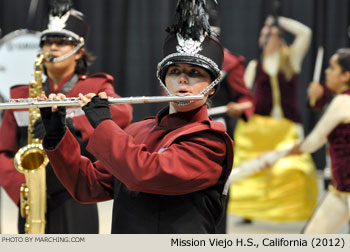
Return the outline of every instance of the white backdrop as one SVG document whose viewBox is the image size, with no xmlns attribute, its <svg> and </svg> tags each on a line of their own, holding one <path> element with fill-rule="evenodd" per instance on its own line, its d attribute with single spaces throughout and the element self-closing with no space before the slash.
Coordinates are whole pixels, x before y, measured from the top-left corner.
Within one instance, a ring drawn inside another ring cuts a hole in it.
<svg viewBox="0 0 350 252">
<path fill-rule="evenodd" d="M 39 43 L 40 36 L 40 32 L 30 31 L 24 29 L 20 30 L 17 30 L 10 33 L 3 37 L 0 41 L 0 92 L 7 101 L 9 98 L 9 88 L 14 85 L 19 84 L 24 84 L 28 83 L 33 80 L 34 68 L 34 63 L 37 54 L 40 50 Z"/>
</svg>

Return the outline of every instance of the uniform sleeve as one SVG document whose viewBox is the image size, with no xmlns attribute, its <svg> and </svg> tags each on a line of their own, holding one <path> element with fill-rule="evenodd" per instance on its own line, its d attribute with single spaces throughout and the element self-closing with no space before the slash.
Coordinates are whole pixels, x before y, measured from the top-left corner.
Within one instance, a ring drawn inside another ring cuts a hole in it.
<svg viewBox="0 0 350 252">
<path fill-rule="evenodd" d="M 125 128 L 128 124 L 129 125 L 132 119 L 132 113 L 133 109 L 130 104 L 122 104 L 118 105 L 110 105 L 110 109 L 112 114 L 112 118 L 114 122 L 118 124 L 121 128 Z M 92 134 L 94 130 L 88 121 L 85 115 L 80 115 L 82 116 L 73 117 L 73 121 L 75 126 L 79 131 L 81 135 L 81 141 L 87 140 Z M 109 97 L 121 97 L 115 93 L 113 85 L 109 79 L 106 79 L 100 87 L 97 93 L 102 92 L 106 92 Z"/>
<path fill-rule="evenodd" d="M 231 54 L 225 49 L 224 59 L 224 63 L 223 70 L 227 72 L 227 79 L 229 87 L 230 94 L 232 101 L 238 103 L 249 102 L 253 103 L 251 107 L 244 110 L 242 114 L 242 118 L 246 121 L 250 118 L 254 111 L 254 102 L 253 97 L 250 91 L 246 86 L 244 79 L 244 63 L 242 59 Z"/>
<path fill-rule="evenodd" d="M 12 110 L 6 110 L 4 115 L 0 129 L 0 179 L 0 184 L 5 190 L 9 196 L 17 206 L 19 202 L 20 190 L 20 185 L 26 181 L 23 174 L 17 171 L 14 165 L 13 157 L 19 148 L 18 146 L 17 133 L 18 128 Z"/>
<path fill-rule="evenodd" d="M 129 104 L 120 104 L 118 105 L 110 105 L 110 109 L 112 114 L 112 119 L 119 127 L 124 128 L 129 125 L 132 119 L 132 113 L 133 109 L 131 105 Z M 113 85 L 109 82 L 105 82 L 99 92 L 103 92 L 102 91 L 106 92 L 108 96 L 117 98 L 120 97 L 117 93 L 115 93 Z"/>
<path fill-rule="evenodd" d="M 92 203 L 113 199 L 113 176 L 103 167 L 102 163 L 98 161 L 93 163 L 87 158 L 80 155 L 80 148 L 79 144 L 69 130 L 66 130 L 64 137 L 54 150 L 45 149 L 54 171 L 58 178 L 75 200 L 84 203 Z M 48 148 L 46 138 L 44 138 L 44 147 Z"/>
<path fill-rule="evenodd" d="M 325 144 L 327 140 L 327 136 L 336 128 L 336 126 L 346 120 L 350 120 L 350 115 L 347 113 L 350 109 L 350 100 L 348 95 L 339 95 L 335 97 L 329 106 L 326 111 L 310 134 L 306 137 L 305 141 L 301 144 L 300 149 L 302 152 L 306 152 L 311 153 L 317 150 Z"/>
<path fill-rule="evenodd" d="M 207 131 L 191 134 L 187 136 L 183 136 L 169 147 L 158 152 L 149 152 L 146 145 L 142 144 L 136 144 L 134 138 L 122 130 L 110 120 L 106 120 L 99 125 L 90 139 L 87 149 L 104 164 L 107 170 L 121 181 L 131 190 L 139 191 L 147 193 L 169 195 L 179 195 L 201 190 L 216 184 L 222 172 L 222 168 L 226 155 L 226 145 L 221 135 Z"/>
</svg>

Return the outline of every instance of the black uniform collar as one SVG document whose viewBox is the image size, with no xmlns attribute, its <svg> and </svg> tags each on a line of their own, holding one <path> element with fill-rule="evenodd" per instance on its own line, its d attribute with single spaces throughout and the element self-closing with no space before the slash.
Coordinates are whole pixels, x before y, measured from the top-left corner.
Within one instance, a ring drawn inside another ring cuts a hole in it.
<svg viewBox="0 0 350 252">
<path fill-rule="evenodd" d="M 204 105 L 196 109 L 186 112 L 180 112 L 169 114 L 169 107 L 167 107 L 163 109 L 157 114 L 156 119 L 155 117 L 158 126 L 163 127 L 177 128 L 185 125 L 191 123 L 196 122 L 207 121 L 209 120 L 208 116 L 207 107 L 208 106 Z"/>
</svg>

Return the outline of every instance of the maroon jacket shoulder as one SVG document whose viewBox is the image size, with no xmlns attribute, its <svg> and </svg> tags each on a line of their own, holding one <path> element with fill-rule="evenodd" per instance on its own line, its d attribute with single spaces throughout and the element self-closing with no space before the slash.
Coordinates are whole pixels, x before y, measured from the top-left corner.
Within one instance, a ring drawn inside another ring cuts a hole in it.
<svg viewBox="0 0 350 252">
<path fill-rule="evenodd" d="M 11 99 L 26 98 L 28 97 L 28 93 L 29 89 L 28 85 L 22 84 L 18 85 L 16 85 L 11 87 L 10 90 L 10 95 Z"/>
<path fill-rule="evenodd" d="M 229 50 L 225 49 L 224 52 L 224 58 L 223 67 L 223 71 L 227 72 L 227 71 L 240 65 L 244 66 L 244 62 L 245 60 L 243 56 L 237 56 L 230 52 Z"/>
<path fill-rule="evenodd" d="M 89 76 L 85 75 L 81 75 L 79 76 L 79 80 L 68 94 L 69 96 L 76 97 L 80 93 L 86 94 L 87 93 L 98 93 L 104 91 L 110 96 L 114 96 L 115 94 L 114 85 L 113 87 L 114 78 L 110 75 L 103 73 L 99 73 Z"/>
<path fill-rule="evenodd" d="M 106 73 L 100 72 L 101 73 L 96 73 L 92 75 L 88 76 L 91 78 L 103 78 L 108 80 L 112 82 L 114 81 L 114 77 Z"/>
</svg>

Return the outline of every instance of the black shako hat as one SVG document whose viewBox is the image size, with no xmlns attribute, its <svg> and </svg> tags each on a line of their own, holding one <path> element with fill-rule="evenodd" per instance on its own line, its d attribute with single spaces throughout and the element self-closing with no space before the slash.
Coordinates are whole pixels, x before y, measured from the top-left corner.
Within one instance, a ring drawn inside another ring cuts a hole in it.
<svg viewBox="0 0 350 252">
<path fill-rule="evenodd" d="M 42 31 L 40 41 L 41 45 L 45 40 L 50 39 L 57 38 L 66 39 L 75 43 L 83 43 L 84 45 L 89 30 L 89 26 L 85 19 L 84 14 L 72 8 L 73 5 L 71 0 L 52 0 L 50 3 L 50 11 L 48 27 L 46 30 Z"/>
<path fill-rule="evenodd" d="M 164 59 L 158 64 L 157 71 L 157 76 L 160 81 L 162 86 L 165 87 L 164 81 L 167 70 L 171 65 L 183 63 L 199 66 L 206 70 L 210 75 L 213 81 L 203 94 L 209 92 L 213 87 L 219 83 L 222 77 L 221 69 L 224 55 L 222 46 L 217 38 L 212 32 L 208 21 L 209 17 L 206 7 L 206 0 L 179 0 L 176 9 L 176 14 L 178 21 L 178 23 L 168 29 L 169 35 L 165 41 L 163 49 Z"/>
</svg>

